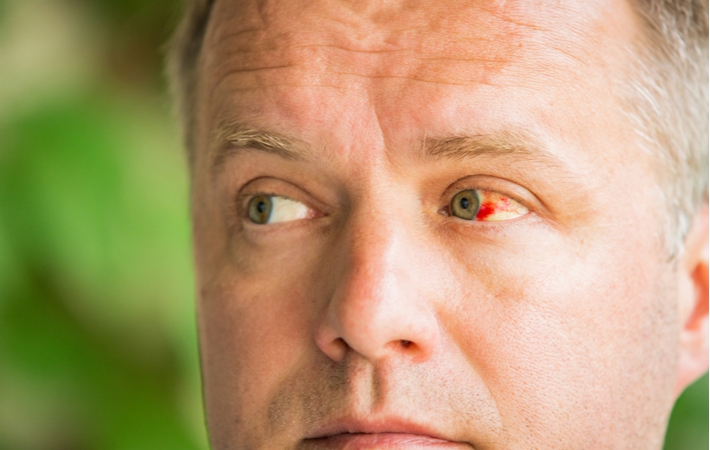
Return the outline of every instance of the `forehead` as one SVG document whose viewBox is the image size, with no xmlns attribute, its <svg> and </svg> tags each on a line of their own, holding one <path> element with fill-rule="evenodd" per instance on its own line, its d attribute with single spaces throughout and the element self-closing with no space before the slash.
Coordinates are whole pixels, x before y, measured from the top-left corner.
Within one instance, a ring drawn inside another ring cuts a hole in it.
<svg viewBox="0 0 710 450">
<path fill-rule="evenodd" d="M 326 62 L 331 70 L 358 68 L 351 74 L 369 77 L 408 77 L 415 73 L 424 81 L 470 84 L 495 80 L 498 72 L 511 65 L 544 55 L 550 64 L 579 69 L 599 64 L 604 58 L 611 60 L 617 55 L 607 53 L 619 46 L 608 43 L 629 40 L 634 27 L 629 27 L 630 12 L 625 2 L 604 0 L 559 3 L 530 1 L 364 1 L 352 2 L 339 0 L 239 1 L 220 0 L 214 6 L 207 35 L 205 66 L 224 74 L 239 72 L 255 72 L 288 68 L 312 69 Z M 607 51 L 599 53 L 599 45 Z M 536 65 L 541 61 L 526 61 Z"/>
<path fill-rule="evenodd" d="M 198 130 L 202 130 L 203 148 L 208 147 L 220 123 L 234 121 L 273 127 L 315 143 L 325 133 L 342 140 L 352 135 L 356 127 L 381 130 L 383 146 L 395 147 L 415 133 L 437 135 L 489 132 L 503 122 L 538 133 L 540 127 L 563 128 L 579 132 L 581 120 L 591 129 L 618 125 L 618 120 L 587 112 L 617 105 L 610 88 L 625 70 L 625 45 L 635 37 L 635 19 L 626 2 L 606 0 L 559 3 L 528 1 L 307 1 L 216 1 L 206 35 L 200 66 Z M 561 103 L 584 105 L 584 112 L 555 107 Z M 342 110 L 361 122 L 355 125 Z"/>
</svg>

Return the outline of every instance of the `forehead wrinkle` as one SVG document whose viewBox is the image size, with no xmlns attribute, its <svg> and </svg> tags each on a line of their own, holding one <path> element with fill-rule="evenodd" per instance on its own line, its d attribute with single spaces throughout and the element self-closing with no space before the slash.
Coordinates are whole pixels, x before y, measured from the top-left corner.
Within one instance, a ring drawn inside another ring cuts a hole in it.
<svg viewBox="0 0 710 450">
<path fill-rule="evenodd" d="M 501 5 L 479 2 L 465 4 L 466 14 L 473 20 L 462 20 L 458 15 L 434 13 L 425 15 L 405 4 L 370 6 L 356 8 L 344 6 L 342 2 L 318 2 L 297 10 L 299 17 L 283 13 L 289 8 L 278 7 L 277 2 L 256 2 L 255 8 L 249 8 L 242 4 L 238 20 L 231 20 L 211 33 L 221 48 L 214 73 L 218 78 L 241 75 L 249 89 L 275 85 L 275 79 L 286 69 L 295 69 L 294 78 L 318 66 L 322 75 L 326 72 L 333 76 L 344 75 L 378 78 L 408 79 L 432 83 L 443 81 L 448 71 L 438 63 L 446 62 L 471 63 L 468 67 L 449 67 L 448 73 L 456 74 L 448 84 L 466 84 L 481 81 L 492 86 L 491 76 L 515 60 L 516 48 L 532 36 L 528 32 L 557 35 L 555 30 L 522 18 L 515 2 L 505 2 Z M 352 54 L 374 55 L 403 54 L 410 50 L 413 57 L 404 57 L 400 60 L 372 61 L 353 59 Z M 391 21 L 380 22 L 373 11 L 390 11 L 402 9 L 402 18 L 394 16 Z M 576 56 L 569 48 L 554 48 L 561 54 L 584 67 L 586 55 Z M 305 27 L 298 25 L 316 20 L 319 24 L 314 33 L 304 33 Z M 337 84 L 321 79 L 314 80 L 310 72 L 311 80 L 303 85 Z M 346 52 L 341 57 L 316 52 L 325 49 Z M 537 42 L 550 49 L 549 36 Z M 451 35 L 456 35 L 459 42 L 452 47 Z M 282 85 L 302 85 L 298 83 L 278 81 Z M 409 21 L 408 26 L 397 26 L 397 22 Z M 335 29 L 327 23 L 346 26 Z M 518 29 L 526 29 L 528 33 L 519 34 Z M 571 29 L 584 28 L 575 23 Z M 439 35 L 437 39 L 431 39 L 432 33 Z M 241 23 L 244 29 L 234 31 Z M 401 47 L 405 41 L 413 45 Z M 323 12 L 316 7 L 326 7 Z"/>
<path fill-rule="evenodd" d="M 405 15 L 399 22 L 407 21 L 406 26 L 397 26 L 396 22 L 376 23 L 369 17 L 333 16 L 337 9 L 329 8 L 330 12 L 313 11 L 299 12 L 300 21 L 290 17 L 279 17 L 284 13 L 271 12 L 272 18 L 267 21 L 240 17 L 220 26 L 213 24 L 212 42 L 218 45 L 220 52 L 217 65 L 226 61 L 228 66 L 236 62 L 238 67 L 226 67 L 221 70 L 231 71 L 238 69 L 249 70 L 260 67 L 272 67 L 274 62 L 263 64 L 272 59 L 280 59 L 279 67 L 286 61 L 290 64 L 310 54 L 319 60 L 323 54 L 313 54 L 315 50 L 328 48 L 345 50 L 350 59 L 354 53 L 377 54 L 393 53 L 409 50 L 424 56 L 428 53 L 431 57 L 448 56 L 454 59 L 465 59 L 468 55 L 472 61 L 509 61 L 501 55 L 514 49 L 510 38 L 516 35 L 512 22 L 508 19 L 504 20 L 477 5 L 467 5 L 469 20 L 462 20 L 448 13 L 422 14 L 419 10 Z M 307 33 L 304 23 L 314 22 L 314 17 L 319 26 Z M 234 32 L 234 27 L 245 21 L 249 22 L 247 29 Z M 402 61 L 387 61 L 395 66 L 401 66 Z M 242 56 L 236 61 L 229 61 L 233 55 Z M 452 41 L 451 35 L 456 35 L 457 39 Z M 362 67 L 361 60 L 355 66 Z M 432 34 L 439 36 L 432 40 Z"/>
<path fill-rule="evenodd" d="M 321 55 L 300 57 L 295 55 L 269 55 L 277 57 L 237 58 L 223 64 L 213 75 L 217 81 L 210 86 L 213 93 L 224 83 L 228 83 L 232 91 L 252 90 L 283 86 L 323 86 L 352 89 L 352 81 L 356 83 L 382 79 L 405 80 L 419 83 L 464 86 L 481 84 L 486 85 L 496 85 L 493 75 L 512 61 L 508 57 L 477 55 L 471 57 L 451 56 L 420 57 L 407 49 L 385 50 L 354 50 L 333 45 L 311 45 L 291 47 L 296 52 L 302 51 L 307 53 L 314 49 L 330 49 L 329 55 Z M 384 55 L 401 55 L 401 59 L 374 60 L 369 58 Z"/>
</svg>

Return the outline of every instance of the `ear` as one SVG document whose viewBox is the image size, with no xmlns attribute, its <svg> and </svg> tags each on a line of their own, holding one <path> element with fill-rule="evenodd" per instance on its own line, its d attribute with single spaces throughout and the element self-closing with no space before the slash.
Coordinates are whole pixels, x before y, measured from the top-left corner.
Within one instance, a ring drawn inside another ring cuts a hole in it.
<svg viewBox="0 0 710 450">
<path fill-rule="evenodd" d="M 676 397 L 680 395 L 687 386 L 705 373 L 708 369 L 708 205 L 706 204 L 697 212 L 685 241 L 683 252 L 679 261 L 680 289 L 680 354 L 676 387 Z"/>
</svg>

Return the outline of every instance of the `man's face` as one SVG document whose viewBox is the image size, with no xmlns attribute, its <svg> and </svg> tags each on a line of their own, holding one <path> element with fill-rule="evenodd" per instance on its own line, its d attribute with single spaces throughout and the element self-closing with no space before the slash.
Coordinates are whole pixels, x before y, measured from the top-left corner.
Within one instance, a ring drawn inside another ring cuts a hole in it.
<svg viewBox="0 0 710 450">
<path fill-rule="evenodd" d="M 679 331 L 674 270 L 662 253 L 659 238 L 666 208 L 660 203 L 652 161 L 640 148 L 614 88 L 625 81 L 626 51 L 640 27 L 625 2 L 602 0 L 563 4 L 528 1 L 288 1 L 259 3 L 218 0 L 210 18 L 200 67 L 196 132 L 198 149 L 192 173 L 201 350 L 209 428 L 214 448 L 375 448 L 576 449 L 660 447 L 668 412 L 674 400 Z"/>
</svg>

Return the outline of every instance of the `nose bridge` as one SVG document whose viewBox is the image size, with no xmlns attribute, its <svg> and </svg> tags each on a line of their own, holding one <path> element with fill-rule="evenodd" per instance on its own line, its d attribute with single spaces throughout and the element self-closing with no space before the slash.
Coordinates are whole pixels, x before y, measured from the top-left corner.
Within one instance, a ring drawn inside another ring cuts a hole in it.
<svg viewBox="0 0 710 450">
<path fill-rule="evenodd" d="M 340 325 L 363 331 L 367 328 L 371 333 L 378 328 L 377 320 L 381 320 L 387 308 L 388 296 L 391 302 L 393 295 L 403 295 L 397 274 L 400 270 L 397 266 L 397 229 L 386 221 L 374 220 L 368 224 L 361 224 L 351 231 L 351 238 L 347 249 L 346 266 L 340 282 L 331 300 L 331 307 L 345 323 Z"/>
<path fill-rule="evenodd" d="M 414 256 L 416 243 L 412 242 L 412 224 L 406 220 L 407 214 L 398 214 L 398 207 L 375 205 L 361 211 L 353 213 L 348 222 L 346 231 L 337 251 L 342 252 L 339 259 L 342 265 L 316 337 L 319 347 L 330 357 L 335 360 L 341 359 L 347 351 L 352 350 L 371 360 L 376 360 L 393 353 L 405 353 L 418 359 L 427 358 L 431 353 L 438 338 L 438 324 L 425 293 L 420 291 L 414 276 L 419 260 Z"/>
</svg>

